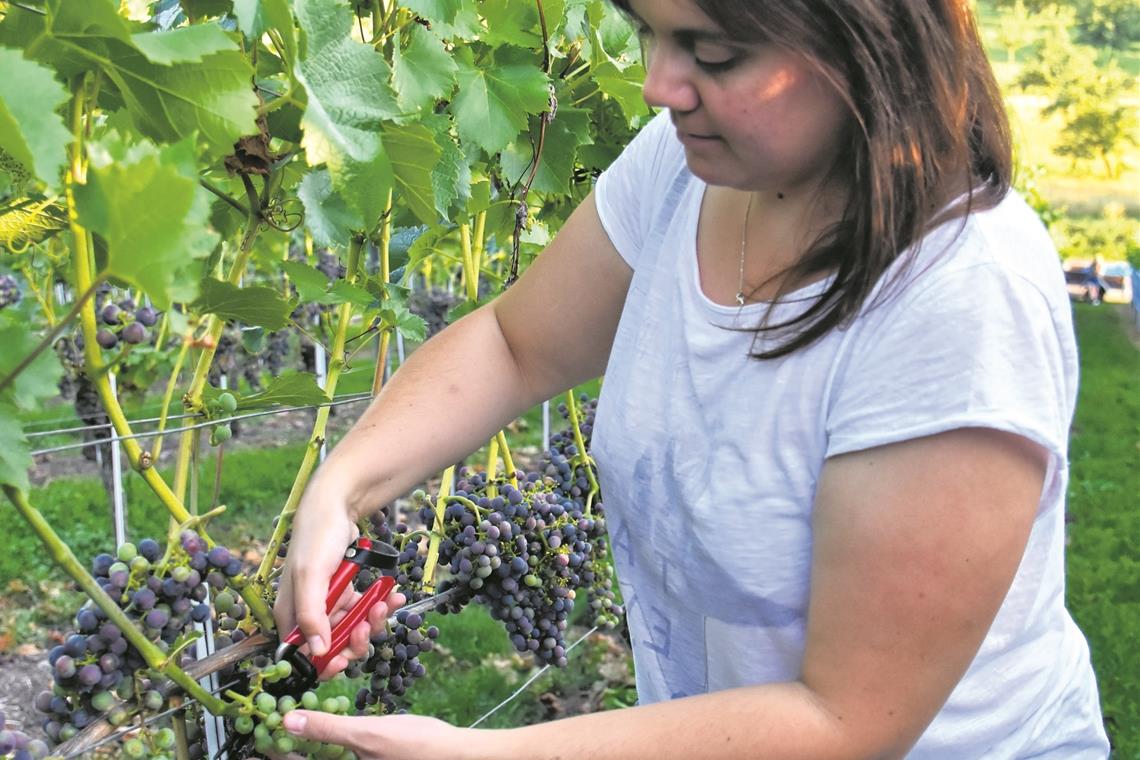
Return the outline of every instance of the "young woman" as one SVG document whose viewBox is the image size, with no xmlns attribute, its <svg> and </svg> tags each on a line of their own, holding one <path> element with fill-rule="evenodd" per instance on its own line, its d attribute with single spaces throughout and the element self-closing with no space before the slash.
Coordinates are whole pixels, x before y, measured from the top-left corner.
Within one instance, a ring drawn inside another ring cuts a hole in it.
<svg viewBox="0 0 1140 760">
<path fill-rule="evenodd" d="M 287 721 L 297 735 L 346 744 L 364 758 L 1053 758 L 1105 758 L 1108 750 L 1086 643 L 1063 606 L 1063 557 L 1068 428 L 1076 397 L 1076 352 L 1063 276 L 1046 232 L 1010 186 L 1010 145 L 1002 105 L 966 4 L 957 0 L 620 0 L 644 34 L 649 61 L 644 98 L 662 112 L 634 140 L 523 278 L 499 299 L 449 328 L 412 357 L 317 473 L 299 510 L 276 610 L 281 627 L 298 622 L 321 652 L 328 637 L 323 594 L 357 519 L 473 449 L 527 408 L 579 382 L 605 373 L 593 442 L 634 650 L 640 706 L 503 732 L 460 729 L 423 717 L 347 718 L 297 711 Z M 364 654 L 369 630 L 361 625 L 348 655 Z"/>
</svg>

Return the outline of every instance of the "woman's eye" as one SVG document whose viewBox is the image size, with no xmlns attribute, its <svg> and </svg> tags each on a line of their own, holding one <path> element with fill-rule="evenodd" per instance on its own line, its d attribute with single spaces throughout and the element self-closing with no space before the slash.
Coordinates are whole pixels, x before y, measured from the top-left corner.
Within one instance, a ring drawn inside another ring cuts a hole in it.
<svg viewBox="0 0 1140 760">
<path fill-rule="evenodd" d="M 706 72 L 713 74 L 726 72 L 734 67 L 738 63 L 737 58 L 733 57 L 721 60 L 705 60 L 695 56 L 694 60 L 697 66 Z"/>
</svg>

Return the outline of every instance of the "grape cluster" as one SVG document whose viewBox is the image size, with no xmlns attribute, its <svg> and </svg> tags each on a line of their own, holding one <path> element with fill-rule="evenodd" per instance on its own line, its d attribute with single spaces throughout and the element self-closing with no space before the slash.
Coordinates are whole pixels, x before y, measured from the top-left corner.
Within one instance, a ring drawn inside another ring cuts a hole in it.
<svg viewBox="0 0 1140 760">
<path fill-rule="evenodd" d="M 368 658 L 358 666 L 359 672 L 369 674 L 371 678 L 368 686 L 360 689 L 357 694 L 355 706 L 359 712 L 369 714 L 392 714 L 400 711 L 402 707 L 400 699 L 411 685 L 426 674 L 426 669 L 419 659 L 419 654 L 433 650 L 439 634 L 438 627 L 426 625 L 422 614 L 400 610 L 396 616 L 397 622 L 371 638 L 371 652 Z"/>
<path fill-rule="evenodd" d="M 121 545 L 115 554 L 101 553 L 92 562 L 92 574 L 104 592 L 119 604 L 133 624 L 163 651 L 167 651 L 192 624 L 208 622 L 211 616 L 207 587 L 223 590 L 229 580 L 243 571 L 242 563 L 223 546 L 209 548 L 197 532 L 183 531 L 179 544 L 164 553 L 158 542 L 149 538 Z M 89 601 L 78 612 L 75 619 L 76 631 L 48 653 L 54 680 L 53 688 L 38 695 L 34 706 L 46 716 L 42 728 L 52 742 L 65 742 L 103 713 L 114 726 L 123 725 L 134 710 L 161 711 L 165 702 L 159 678 L 136 678 L 146 665 L 144 658 L 100 607 Z M 184 664 L 191 656 L 183 653 Z"/>
<path fill-rule="evenodd" d="M 12 305 L 17 304 L 21 298 L 21 291 L 18 283 L 12 275 L 5 274 L 0 276 L 0 310 Z"/>
<path fill-rule="evenodd" d="M 453 496 L 446 498 L 439 561 L 451 574 L 439 587 L 457 589 L 446 610 L 460 608 L 470 599 L 487 605 L 492 616 L 503 622 L 517 651 L 534 653 L 541 662 L 564 666 L 566 661 L 565 629 L 579 589 L 586 589 L 595 624 L 608 628 L 615 626 L 621 611 L 614 601 L 611 567 L 607 561 L 604 508 L 591 491 L 588 457 L 579 454 L 572 431 L 558 434 L 535 472 L 516 473 L 517 487 L 503 478 L 490 483 L 484 473 L 461 468 Z M 424 522 L 431 524 L 436 514 L 424 491 L 413 494 Z M 584 427 L 592 430 L 593 406 L 584 407 Z"/>
<path fill-rule="evenodd" d="M 23 732 L 15 729 L 6 729 L 6 716 L 0 710 L 0 758 L 16 760 L 39 760 L 48 756 L 49 748 L 45 742 L 39 739 L 33 739 Z"/>
<path fill-rule="evenodd" d="M 298 738 L 288 733 L 282 726 L 283 716 L 292 710 L 300 708 L 334 714 L 348 714 L 352 706 L 351 701 L 344 696 L 321 699 L 314 690 L 306 690 L 297 698 L 291 695 L 275 696 L 274 687 L 292 675 L 292 667 L 288 661 L 270 662 L 268 657 L 260 654 L 244 666 L 249 682 L 249 693 L 241 698 L 238 714 L 228 721 L 232 736 L 226 748 L 226 756 L 245 757 L 251 750 L 260 756 L 271 751 L 282 754 L 297 752 L 306 756 L 347 760 L 354 756 L 351 752 L 337 745 Z"/>
<path fill-rule="evenodd" d="M 429 338 L 441 331 L 449 324 L 447 318 L 450 310 L 461 300 L 445 289 L 432 287 L 422 290 L 413 291 L 408 299 L 408 308 L 410 312 L 424 319 L 426 326 L 426 334 Z"/>
<path fill-rule="evenodd" d="M 121 341 L 133 345 L 141 344 L 150 340 L 149 328 L 154 326 L 158 320 L 158 313 L 149 306 L 136 307 L 135 302 L 130 297 L 116 302 L 109 302 L 98 307 L 98 318 L 102 326 L 96 331 L 96 342 L 104 349 L 114 349 Z"/>
</svg>

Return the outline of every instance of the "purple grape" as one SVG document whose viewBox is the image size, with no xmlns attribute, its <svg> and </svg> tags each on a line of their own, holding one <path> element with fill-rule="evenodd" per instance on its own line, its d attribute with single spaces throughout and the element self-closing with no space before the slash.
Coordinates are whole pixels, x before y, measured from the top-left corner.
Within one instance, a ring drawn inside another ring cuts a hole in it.
<svg viewBox="0 0 1140 760">
<path fill-rule="evenodd" d="M 99 625 L 99 618 L 92 608 L 83 608 L 77 613 L 76 620 L 78 630 L 82 633 L 92 633 Z"/>
<path fill-rule="evenodd" d="M 71 656 L 64 654 L 57 659 L 54 665 L 55 673 L 59 679 L 68 679 L 74 677 L 77 671 L 74 660 Z"/>
<path fill-rule="evenodd" d="M 118 336 L 113 332 L 105 328 L 102 328 L 97 331 L 96 337 L 96 341 L 103 349 L 112 349 L 118 345 Z"/>
<path fill-rule="evenodd" d="M 122 337 L 124 341 L 130 344 L 139 344 L 144 342 L 147 338 L 146 328 L 140 322 L 133 322 L 122 329 Z"/>
<path fill-rule="evenodd" d="M 100 317 L 105 324 L 110 325 L 119 325 L 121 317 L 120 308 L 114 304 L 108 304 L 100 311 Z"/>
<path fill-rule="evenodd" d="M 157 562 L 161 555 L 161 548 L 158 542 L 151 538 L 143 538 L 137 545 L 138 552 L 150 562 Z"/>
<path fill-rule="evenodd" d="M 115 558 L 108 553 L 101 553 L 94 558 L 92 565 L 92 571 L 95 576 L 99 576 L 106 577 L 109 573 L 111 565 L 115 563 Z"/>
<path fill-rule="evenodd" d="M 145 617 L 145 622 L 147 626 L 157 629 L 161 629 L 166 626 L 169 619 L 168 613 L 160 609 L 152 609 Z"/>
<path fill-rule="evenodd" d="M 135 317 L 137 321 L 147 327 L 150 327 L 157 323 L 158 315 L 153 308 L 144 306 L 135 312 Z"/>
<path fill-rule="evenodd" d="M 154 607 L 156 600 L 156 595 L 150 588 L 144 588 L 133 593 L 132 602 L 139 608 L 143 610 L 149 610 Z"/>
<path fill-rule="evenodd" d="M 102 678 L 103 673 L 98 665 L 90 663 L 81 667 L 77 672 L 78 681 L 84 686 L 91 687 L 99 683 Z"/>
<path fill-rule="evenodd" d="M 223 546 L 216 546 L 208 552 L 208 561 L 211 566 L 224 569 L 231 562 L 232 556 L 228 549 Z"/>
<path fill-rule="evenodd" d="M 64 650 L 66 654 L 73 658 L 81 657 L 87 650 L 87 638 L 79 634 L 73 634 L 67 638 L 64 644 Z"/>
</svg>

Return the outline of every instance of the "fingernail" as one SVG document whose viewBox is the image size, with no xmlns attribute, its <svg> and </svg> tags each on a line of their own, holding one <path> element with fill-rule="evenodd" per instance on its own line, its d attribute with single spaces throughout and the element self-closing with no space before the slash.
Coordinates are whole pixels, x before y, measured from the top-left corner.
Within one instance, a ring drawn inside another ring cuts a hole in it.
<svg viewBox="0 0 1140 760">
<path fill-rule="evenodd" d="M 319 636 L 315 635 L 308 638 L 308 642 L 310 649 L 310 654 L 313 656 L 319 656 L 324 654 L 325 650 L 322 638 Z"/>
<path fill-rule="evenodd" d="M 296 712 L 290 712 L 283 716 L 282 724 L 286 730 L 292 733 L 299 733 L 304 730 L 306 723 L 306 717 Z"/>
</svg>

